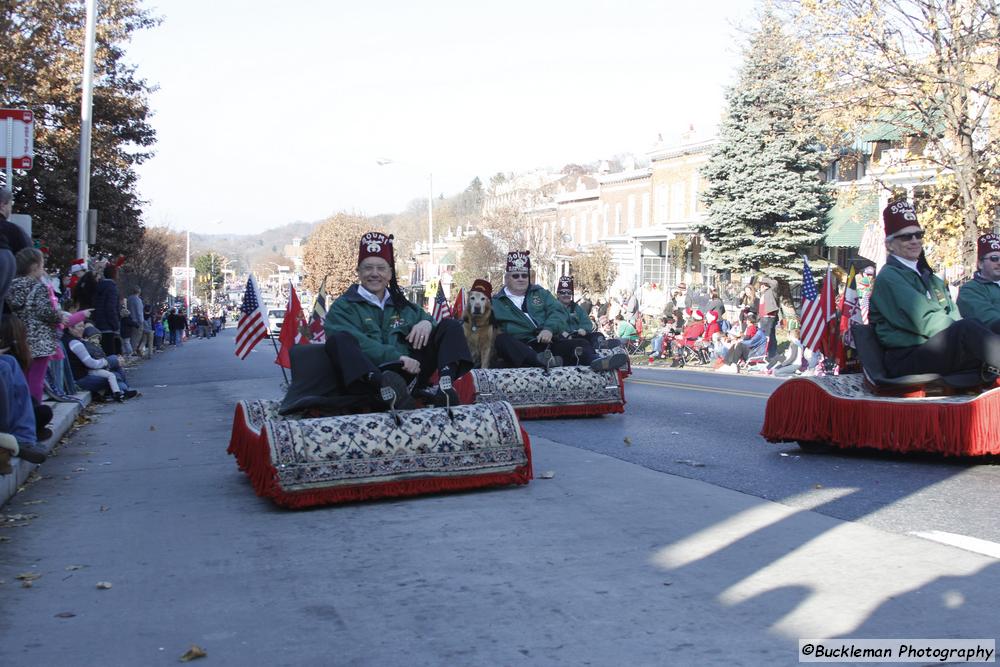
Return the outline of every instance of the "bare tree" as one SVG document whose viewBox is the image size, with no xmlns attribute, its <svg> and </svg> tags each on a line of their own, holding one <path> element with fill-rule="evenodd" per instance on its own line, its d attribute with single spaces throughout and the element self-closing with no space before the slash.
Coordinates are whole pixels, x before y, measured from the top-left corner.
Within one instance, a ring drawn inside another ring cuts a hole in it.
<svg viewBox="0 0 1000 667">
<path fill-rule="evenodd" d="M 373 223 L 366 217 L 344 213 L 338 213 L 319 225 L 306 243 L 303 255 L 304 270 L 306 274 L 303 283 L 307 290 L 317 292 L 322 285 L 328 294 L 338 295 L 356 282 L 357 272 L 358 243 L 361 237 Z"/>
<path fill-rule="evenodd" d="M 995 0 L 826 0 L 822 2 L 786 2 L 783 6 L 794 17 L 806 60 L 812 64 L 813 80 L 803 84 L 822 92 L 832 129 L 841 134 L 828 143 L 846 145 L 865 122 L 875 120 L 898 129 L 902 135 L 923 137 L 928 144 L 923 156 L 951 175 L 956 205 L 961 209 L 960 228 L 952 230 L 967 265 L 975 260 L 975 239 L 980 230 L 993 225 L 996 213 L 987 199 L 999 176 L 987 164 L 1000 146 L 995 126 L 997 103 L 1000 99 L 1000 10 Z"/>
</svg>

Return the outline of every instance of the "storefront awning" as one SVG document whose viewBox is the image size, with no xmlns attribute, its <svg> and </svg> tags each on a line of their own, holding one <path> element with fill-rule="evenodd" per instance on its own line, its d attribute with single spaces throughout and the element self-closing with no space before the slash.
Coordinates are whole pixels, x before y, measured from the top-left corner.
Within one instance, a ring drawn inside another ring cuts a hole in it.
<svg viewBox="0 0 1000 667">
<path fill-rule="evenodd" d="M 876 192 L 844 192 L 839 195 L 837 203 L 827 212 L 826 234 L 824 243 L 829 247 L 860 247 L 862 236 L 867 223 L 878 220 L 878 197 Z"/>
</svg>

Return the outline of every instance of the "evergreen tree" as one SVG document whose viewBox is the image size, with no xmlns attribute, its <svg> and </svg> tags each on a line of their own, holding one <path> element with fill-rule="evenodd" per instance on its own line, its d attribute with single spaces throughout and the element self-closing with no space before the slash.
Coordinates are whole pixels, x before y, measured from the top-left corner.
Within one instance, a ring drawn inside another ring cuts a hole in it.
<svg viewBox="0 0 1000 667">
<path fill-rule="evenodd" d="M 796 60 L 794 44 L 783 34 L 777 18 L 766 13 L 757 32 L 751 36 L 737 84 L 727 92 L 727 113 L 720 130 L 720 143 L 701 172 L 708 184 L 702 196 L 709 213 L 698 229 L 708 243 L 707 263 L 719 270 L 764 270 L 773 276 L 793 277 L 801 271 L 799 254 L 822 240 L 826 213 L 832 202 L 828 187 L 820 179 L 823 159 L 813 131 L 817 119 Z"/>
</svg>

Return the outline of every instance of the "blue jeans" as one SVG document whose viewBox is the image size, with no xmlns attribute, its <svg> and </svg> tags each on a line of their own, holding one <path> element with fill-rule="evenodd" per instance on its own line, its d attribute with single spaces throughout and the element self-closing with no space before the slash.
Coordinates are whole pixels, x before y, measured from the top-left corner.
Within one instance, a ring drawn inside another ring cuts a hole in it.
<svg viewBox="0 0 1000 667">
<path fill-rule="evenodd" d="M 26 378 L 15 360 L 11 355 L 1 354 L 0 359 L 0 431 L 13 435 L 19 443 L 32 445 L 37 443 L 35 416 Z"/>
</svg>

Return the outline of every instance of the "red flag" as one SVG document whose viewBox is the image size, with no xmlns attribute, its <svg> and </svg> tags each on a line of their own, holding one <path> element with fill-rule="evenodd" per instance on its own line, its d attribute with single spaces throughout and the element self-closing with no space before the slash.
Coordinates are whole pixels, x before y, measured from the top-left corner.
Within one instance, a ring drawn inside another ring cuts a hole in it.
<svg viewBox="0 0 1000 667">
<path fill-rule="evenodd" d="M 303 323 L 302 308 L 294 288 L 290 286 L 290 296 L 279 336 L 280 348 L 275 363 L 286 368 L 291 367 L 289 354 L 291 347 L 297 343 L 300 336 L 300 327 Z"/>
<path fill-rule="evenodd" d="M 464 309 L 466 297 L 466 291 L 464 287 L 459 290 L 451 316 L 455 319 L 462 319 L 464 313 Z"/>
</svg>

